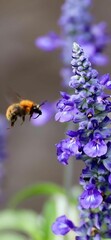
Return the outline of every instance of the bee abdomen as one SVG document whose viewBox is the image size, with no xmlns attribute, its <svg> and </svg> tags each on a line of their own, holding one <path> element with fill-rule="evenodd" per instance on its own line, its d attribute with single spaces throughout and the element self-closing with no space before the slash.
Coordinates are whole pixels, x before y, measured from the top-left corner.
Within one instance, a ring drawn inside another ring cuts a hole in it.
<svg viewBox="0 0 111 240">
<path fill-rule="evenodd" d="M 20 106 L 18 105 L 20 104 L 13 104 L 10 106 L 9 107 L 6 112 L 6 118 L 10 121 L 12 119 L 16 116 L 21 116 L 22 115 L 21 110 L 22 110 Z"/>
</svg>

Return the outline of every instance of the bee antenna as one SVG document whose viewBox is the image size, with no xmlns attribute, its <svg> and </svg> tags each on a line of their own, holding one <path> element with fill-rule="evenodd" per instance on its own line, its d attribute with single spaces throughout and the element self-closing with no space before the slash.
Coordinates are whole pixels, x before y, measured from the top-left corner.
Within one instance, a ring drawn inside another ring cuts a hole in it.
<svg viewBox="0 0 111 240">
<path fill-rule="evenodd" d="M 47 101 L 46 99 L 45 101 L 40 104 L 39 107 L 43 106 Z"/>
</svg>

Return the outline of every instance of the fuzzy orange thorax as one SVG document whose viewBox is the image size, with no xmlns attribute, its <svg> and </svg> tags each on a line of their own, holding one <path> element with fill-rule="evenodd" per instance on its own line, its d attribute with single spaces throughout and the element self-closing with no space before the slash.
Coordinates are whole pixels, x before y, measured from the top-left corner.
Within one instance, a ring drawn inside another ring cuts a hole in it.
<svg viewBox="0 0 111 240">
<path fill-rule="evenodd" d="M 24 108 L 27 114 L 29 114 L 31 109 L 34 105 L 36 105 L 33 101 L 27 100 L 21 100 L 20 102 L 20 106 Z"/>
</svg>

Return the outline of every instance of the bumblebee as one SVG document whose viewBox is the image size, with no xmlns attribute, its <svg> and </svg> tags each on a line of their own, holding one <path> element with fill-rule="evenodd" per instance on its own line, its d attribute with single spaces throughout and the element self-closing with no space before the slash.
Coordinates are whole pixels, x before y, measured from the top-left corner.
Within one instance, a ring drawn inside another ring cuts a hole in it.
<svg viewBox="0 0 111 240">
<path fill-rule="evenodd" d="M 44 101 L 42 104 L 38 105 L 32 101 L 31 100 L 27 100 L 23 99 L 25 100 L 21 100 L 17 103 L 15 103 L 9 106 L 6 111 L 6 116 L 7 120 L 11 122 L 11 127 L 13 127 L 15 123 L 16 122 L 18 117 L 22 118 L 22 123 L 21 123 L 22 125 L 25 120 L 26 115 L 29 115 L 29 121 L 32 118 L 33 114 L 37 114 L 37 115 L 34 119 L 38 118 L 41 114 L 42 116 L 42 112 L 40 108 L 44 103 Z"/>
</svg>

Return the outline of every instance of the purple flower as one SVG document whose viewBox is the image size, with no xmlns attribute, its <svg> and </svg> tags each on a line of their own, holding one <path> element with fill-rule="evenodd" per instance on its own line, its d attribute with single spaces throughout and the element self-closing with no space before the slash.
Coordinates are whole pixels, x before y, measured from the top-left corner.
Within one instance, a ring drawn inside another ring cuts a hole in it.
<svg viewBox="0 0 111 240">
<path fill-rule="evenodd" d="M 63 236 L 67 234 L 69 231 L 74 230 L 75 226 L 74 228 L 74 225 L 71 220 L 70 220 L 64 215 L 62 216 L 57 218 L 55 222 L 53 223 L 52 228 L 53 233 L 57 235 L 63 235 Z"/>
<path fill-rule="evenodd" d="M 110 79 L 108 74 L 100 78 L 98 72 L 92 68 L 91 64 L 85 55 L 82 48 L 78 44 L 74 43 L 73 46 L 72 60 L 71 62 L 73 71 L 73 75 L 69 83 L 72 94 L 61 93 L 61 98 L 57 104 L 58 116 L 58 120 L 61 121 L 61 115 L 65 123 L 66 119 L 71 123 L 72 129 L 71 129 L 65 133 L 69 136 L 67 138 L 62 140 L 57 146 L 57 155 L 58 159 L 62 164 L 67 165 L 70 157 L 73 156 L 83 161 L 85 165 L 85 169 L 83 169 L 80 179 L 80 183 L 84 189 L 79 199 L 80 206 L 79 207 L 81 215 L 81 226 L 73 230 L 76 232 L 76 239 L 93 239 L 110 238 L 111 234 L 110 226 L 111 218 L 109 219 L 111 212 L 111 130 L 109 127 L 111 120 L 107 115 L 111 110 L 111 106 L 110 95 L 102 91 L 109 85 L 110 87 Z M 73 130 L 73 122 L 74 123 L 78 123 L 77 131 Z"/>
<path fill-rule="evenodd" d="M 55 33 L 54 32 L 50 32 L 50 33 L 44 36 L 38 37 L 35 41 L 35 45 L 43 50 L 47 51 L 51 51 L 61 46 L 62 45 L 62 41 L 59 36 Z"/>
<path fill-rule="evenodd" d="M 61 122 L 70 122 L 68 121 L 73 120 L 74 110 L 68 112 L 64 110 L 65 111 L 61 111 L 56 114 L 55 118 L 56 122 L 58 120 Z"/>
<path fill-rule="evenodd" d="M 111 173 L 108 178 L 109 183 L 111 184 Z"/>
<path fill-rule="evenodd" d="M 96 65 L 104 66 L 104 65 L 108 64 L 109 59 L 108 58 L 106 55 L 99 53 L 96 55 L 96 53 L 93 57 L 92 55 L 92 62 Z"/>
<path fill-rule="evenodd" d="M 56 114 L 55 118 L 56 122 L 58 120 L 61 122 L 67 122 L 73 120 L 76 115 L 78 115 L 79 111 L 77 110 L 76 105 L 74 101 L 74 97 L 73 95 L 71 96 L 64 93 L 62 91 L 61 94 L 63 98 L 63 99 L 60 100 L 57 104 L 57 109 L 59 110 Z"/>
<path fill-rule="evenodd" d="M 2 185 L 5 174 L 5 171 L 4 162 L 7 158 L 7 138 L 9 133 L 8 129 L 8 125 L 6 119 L 3 115 L 0 115 L 0 187 L 1 185 L 0 192 L 0 198 L 4 197 L 2 195 L 2 187 L 3 187 Z"/>
<path fill-rule="evenodd" d="M 79 200 L 82 207 L 86 209 L 92 208 L 96 208 L 100 206 L 99 205 L 102 203 L 103 199 L 101 195 L 101 194 L 93 184 L 88 184 L 90 185 L 87 185 L 86 189 L 81 195 Z"/>
<path fill-rule="evenodd" d="M 103 160 L 103 163 L 106 169 L 110 172 L 111 172 L 111 157 L 109 158 L 107 158 Z"/>
<path fill-rule="evenodd" d="M 57 153 L 58 161 L 63 164 L 66 165 L 68 164 L 68 160 L 71 156 L 80 155 L 81 155 L 81 151 L 78 150 L 82 147 L 81 146 L 79 139 L 75 137 L 71 138 L 68 138 L 63 140 L 58 144 L 56 145 L 57 149 Z"/>
<path fill-rule="evenodd" d="M 93 17 L 92 17 L 90 12 L 89 11 L 90 6 L 91 8 L 92 1 L 90 0 L 74 0 L 76 1 L 70 0 L 65 0 L 64 4 L 62 5 L 61 12 L 61 16 L 58 22 L 58 23 L 60 27 L 60 33 L 58 36 L 54 31 L 50 32 L 46 35 L 40 37 L 35 40 L 35 45 L 40 48 L 46 51 L 51 51 L 61 47 L 62 51 L 62 60 L 65 67 L 64 66 L 64 71 L 66 70 L 67 74 L 69 74 L 70 70 L 70 63 L 71 57 L 72 45 L 74 41 L 79 43 L 82 47 L 87 55 L 94 64 L 101 65 L 107 64 L 108 60 L 107 56 L 103 54 L 103 52 L 105 48 L 110 41 L 111 40 L 109 35 L 107 32 L 107 27 L 105 22 L 101 22 L 97 24 L 93 24 Z M 64 86 L 68 86 L 70 76 L 67 75 L 67 77 L 62 73 L 63 80 L 62 82 Z"/>
<path fill-rule="evenodd" d="M 107 64 L 108 60 L 107 56 L 103 55 L 103 50 L 110 40 L 110 38 L 107 33 L 106 27 L 106 23 L 102 22 L 98 24 L 93 25 L 92 19 L 93 21 L 93 19 L 91 15 L 88 11 L 91 4 L 91 2 L 86 5 L 84 1 L 80 2 L 76 1 L 74 2 L 70 0 L 67 0 L 64 5 L 62 11 L 63 9 L 63 15 L 60 20 L 60 24 L 61 24 L 64 30 L 64 35 L 69 33 L 70 39 L 73 41 L 71 42 L 76 41 L 83 47 L 84 51 L 87 55 L 94 63 L 95 64 L 102 65 Z M 74 9 L 75 11 L 71 10 Z"/>
<path fill-rule="evenodd" d="M 100 83 L 105 87 L 108 89 L 111 89 L 111 84 L 110 75 L 108 74 L 104 74 L 100 79 Z"/>
<path fill-rule="evenodd" d="M 68 160 L 71 154 L 69 150 L 66 148 L 65 150 L 65 146 L 68 146 L 66 145 L 67 141 L 68 140 L 63 140 L 58 144 L 56 145 L 57 149 L 57 155 L 58 161 L 65 165 L 69 164 L 68 163 Z"/>
<path fill-rule="evenodd" d="M 0 115 L 0 162 L 3 162 L 6 158 L 7 160 L 7 152 L 6 148 L 7 142 L 8 130 L 7 132 L 8 125 L 4 116 L 2 115 Z"/>
<path fill-rule="evenodd" d="M 94 138 L 87 143 L 84 147 L 83 149 L 85 154 L 89 156 L 89 157 L 96 158 L 94 157 L 99 157 L 106 154 L 107 152 L 107 145 L 103 139 L 101 134 L 97 133 L 96 132 Z"/>
<path fill-rule="evenodd" d="M 106 88 L 111 90 L 111 82 L 108 74 L 104 75 L 100 78 L 98 72 L 92 68 L 90 61 L 95 64 L 99 65 L 103 65 L 107 64 L 108 60 L 107 56 L 102 53 L 111 39 L 107 33 L 106 24 L 102 22 L 98 24 L 93 24 L 93 19 L 89 11 L 92 1 L 90 0 L 65 0 L 61 10 L 62 13 L 59 21 L 59 25 L 61 29 L 60 36 L 57 35 L 53 32 L 36 40 L 36 45 L 47 51 L 51 51 L 60 47 L 62 48 L 62 53 L 61 55 L 64 66 L 62 71 L 63 85 L 67 86 L 71 89 L 71 94 L 61 93 L 61 98 L 57 104 L 57 111 L 55 119 L 61 122 L 71 122 L 72 126 L 71 130 L 67 132 L 68 137 L 56 145 L 57 149 L 57 157 L 59 162 L 67 166 L 70 157 L 75 156 L 83 161 L 85 165 L 85 168 L 82 172 L 80 182 L 84 190 L 79 199 L 80 204 L 79 208 L 81 213 L 81 226 L 77 229 L 69 219 L 65 216 L 58 217 L 52 227 L 52 231 L 56 234 L 65 235 L 71 230 L 76 231 L 76 240 L 98 240 L 111 237 L 111 188 L 111 142 L 111 130 L 109 130 L 108 125 L 110 122 L 106 115 L 111 111 L 111 103 L 109 98 L 110 96 L 102 91 Z M 73 75 L 70 79 L 70 61 L 71 59 L 72 43 L 73 45 L 72 62 Z M 77 131 L 73 131 L 73 123 L 78 123 Z M 77 41 L 82 47 L 75 43 L 72 42 Z"/>
</svg>

